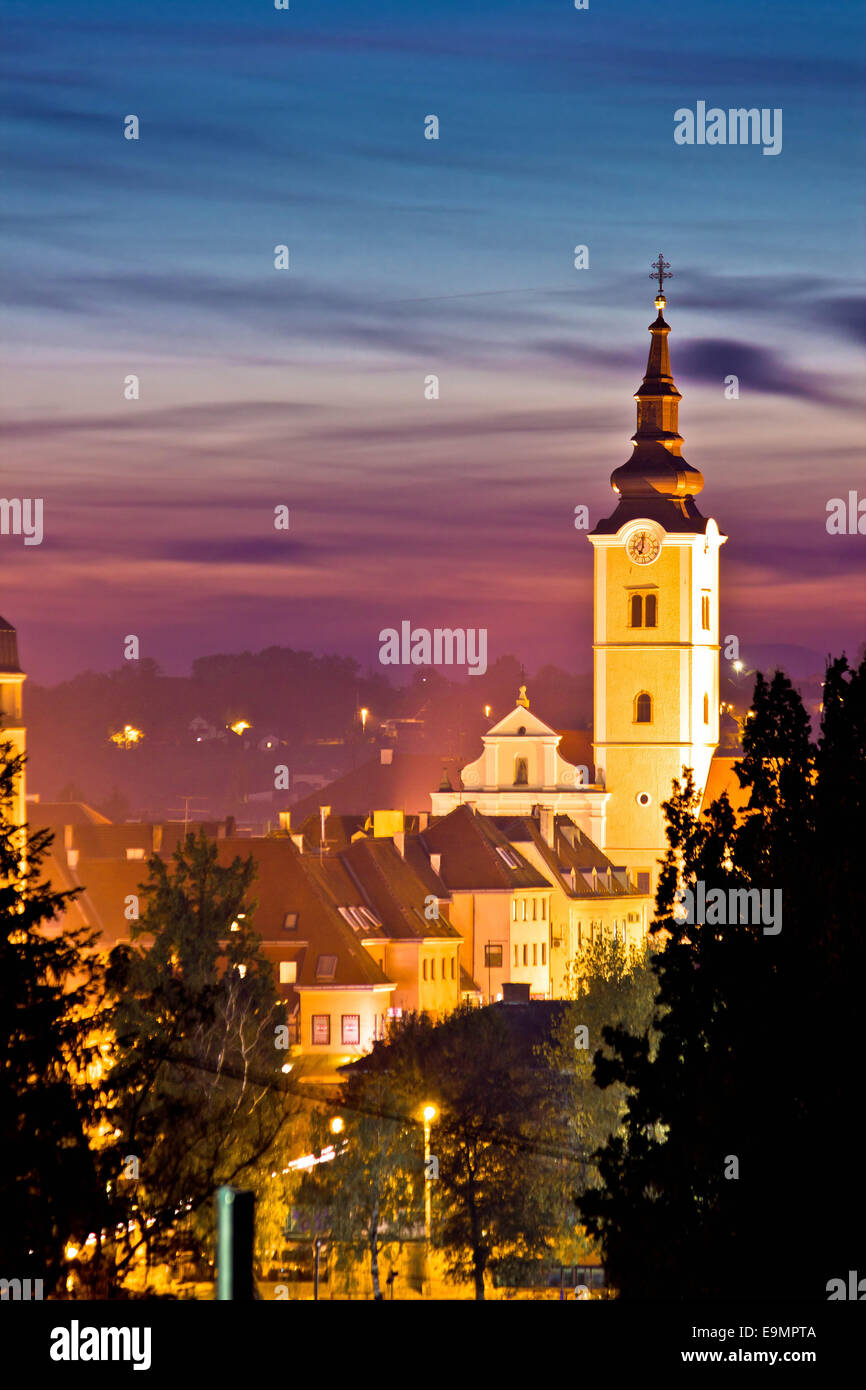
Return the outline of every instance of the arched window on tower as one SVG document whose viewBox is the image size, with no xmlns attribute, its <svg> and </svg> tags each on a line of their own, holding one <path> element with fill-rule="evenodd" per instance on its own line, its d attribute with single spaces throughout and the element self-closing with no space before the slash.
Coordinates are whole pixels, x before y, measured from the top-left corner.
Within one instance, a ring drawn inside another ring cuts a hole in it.
<svg viewBox="0 0 866 1390">
<path fill-rule="evenodd" d="M 634 718 L 636 723 L 652 723 L 653 718 L 652 705 L 652 698 L 650 694 L 646 692 L 642 692 L 635 698 L 635 713 Z"/>
<path fill-rule="evenodd" d="M 703 721 L 705 724 L 709 724 L 709 697 L 706 692 L 703 697 Z"/>
<path fill-rule="evenodd" d="M 633 594 L 630 599 L 630 626 L 637 629 L 643 625 L 643 600 L 642 596 L 638 594 Z"/>
<path fill-rule="evenodd" d="M 515 761 L 514 784 L 515 786 L 528 784 L 528 758 L 518 757 Z"/>
<path fill-rule="evenodd" d="M 657 598 L 655 594 L 648 594 L 645 599 L 645 626 L 648 628 L 655 628 L 657 624 Z"/>
</svg>

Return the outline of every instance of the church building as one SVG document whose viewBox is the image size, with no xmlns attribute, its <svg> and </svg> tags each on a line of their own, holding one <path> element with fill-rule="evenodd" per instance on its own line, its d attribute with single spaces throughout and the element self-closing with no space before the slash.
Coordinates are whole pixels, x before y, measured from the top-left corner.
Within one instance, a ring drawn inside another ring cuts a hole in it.
<svg viewBox="0 0 866 1390">
<path fill-rule="evenodd" d="M 659 289 L 645 377 L 636 394 L 637 422 L 631 458 L 610 475 L 617 506 L 588 536 L 594 552 L 594 682 L 593 769 L 569 765 L 559 754 L 560 735 L 532 713 L 524 686 L 514 709 L 483 735 L 483 755 L 462 769 L 460 789 L 442 788 L 431 797 L 433 813 L 441 816 L 461 803 L 492 817 L 550 811 L 568 816 L 644 892 L 655 892 L 659 860 L 668 849 L 662 805 L 685 766 L 692 768 L 697 788 L 706 788 L 719 737 L 719 549 L 726 539 L 714 519 L 704 517 L 694 500 L 705 484 L 701 472 L 684 461 L 678 423 L 680 394 L 672 377 L 662 283 L 667 263 L 658 258 Z"/>
</svg>

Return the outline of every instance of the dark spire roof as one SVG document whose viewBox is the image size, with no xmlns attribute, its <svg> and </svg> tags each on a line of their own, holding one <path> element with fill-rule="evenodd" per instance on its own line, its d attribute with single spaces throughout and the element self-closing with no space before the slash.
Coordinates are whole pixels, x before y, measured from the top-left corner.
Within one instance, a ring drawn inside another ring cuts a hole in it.
<svg viewBox="0 0 866 1390">
<path fill-rule="evenodd" d="M 19 661 L 17 645 L 17 636 L 15 628 L 0 616 L 0 673 L 17 674 L 21 672 Z"/>
<path fill-rule="evenodd" d="M 652 336 L 644 380 L 635 395 L 637 406 L 637 428 L 632 437 L 634 451 L 631 458 L 611 474 L 611 486 L 621 501 L 611 517 L 599 523 L 595 534 L 612 534 L 631 518 L 646 517 L 657 520 L 669 531 L 704 531 L 706 522 L 692 498 L 703 489 L 704 480 L 700 471 L 690 466 L 681 456 L 683 440 L 678 431 L 678 407 L 681 396 L 672 377 L 668 341 L 670 328 L 663 316 L 667 298 L 659 292 L 654 303 L 659 313 L 648 329 Z"/>
</svg>

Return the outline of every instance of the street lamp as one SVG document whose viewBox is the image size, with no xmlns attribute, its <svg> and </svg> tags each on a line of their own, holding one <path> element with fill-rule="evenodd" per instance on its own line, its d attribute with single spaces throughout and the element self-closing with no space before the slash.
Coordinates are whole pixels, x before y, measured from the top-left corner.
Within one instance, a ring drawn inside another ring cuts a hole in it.
<svg viewBox="0 0 866 1390">
<path fill-rule="evenodd" d="M 366 724 L 369 714 L 369 710 L 366 708 L 361 708 L 360 715 L 362 726 L 362 732 L 365 733 L 366 729 Z"/>
<path fill-rule="evenodd" d="M 489 704 L 484 706 L 484 713 L 485 717 L 489 718 L 492 712 L 492 708 Z"/>
<path fill-rule="evenodd" d="M 331 1119 L 329 1128 L 331 1133 L 335 1135 L 338 1135 L 342 1133 L 344 1129 L 344 1120 L 339 1115 Z"/>
<path fill-rule="evenodd" d="M 429 1266 L 429 1251 L 431 1231 L 431 1187 L 430 1136 L 431 1126 L 438 1113 L 436 1106 L 428 1102 L 424 1107 L 422 1113 L 424 1125 L 424 1163 L 425 1185 L 425 1236 L 427 1260 Z"/>
</svg>

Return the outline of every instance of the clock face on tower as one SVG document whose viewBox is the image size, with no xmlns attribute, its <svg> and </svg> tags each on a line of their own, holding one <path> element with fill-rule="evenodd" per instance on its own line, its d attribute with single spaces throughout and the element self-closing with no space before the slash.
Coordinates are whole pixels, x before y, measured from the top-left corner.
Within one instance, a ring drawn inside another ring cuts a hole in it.
<svg viewBox="0 0 866 1390">
<path fill-rule="evenodd" d="M 626 542 L 626 550 L 629 557 L 635 564 L 650 564 L 658 558 L 661 550 L 661 544 L 654 531 L 647 529 L 639 529 L 630 534 Z"/>
</svg>

